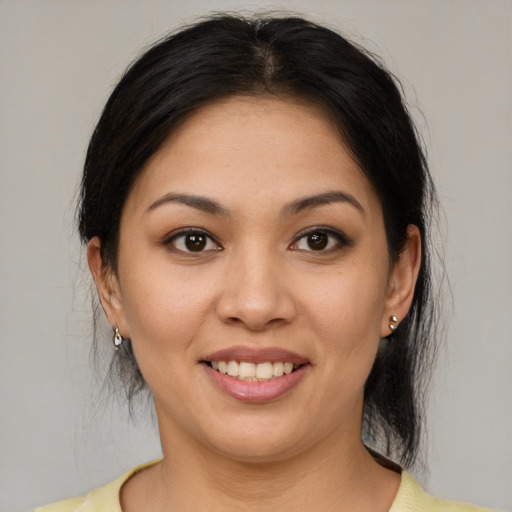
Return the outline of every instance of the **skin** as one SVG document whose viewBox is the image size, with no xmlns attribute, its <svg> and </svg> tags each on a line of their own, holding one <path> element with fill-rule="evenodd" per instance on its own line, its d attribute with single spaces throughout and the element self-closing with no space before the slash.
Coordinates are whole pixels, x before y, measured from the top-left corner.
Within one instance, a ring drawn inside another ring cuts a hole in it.
<svg viewBox="0 0 512 512">
<path fill-rule="evenodd" d="M 117 324 L 123 336 L 131 339 L 139 366 L 154 396 L 164 457 L 164 461 L 132 477 L 121 489 L 122 510 L 215 510 L 337 510 L 388 510 L 399 487 L 400 476 L 376 464 L 360 442 L 364 384 L 371 369 L 380 339 L 390 334 L 389 316 L 405 317 L 410 306 L 420 262 L 420 236 L 415 226 L 409 226 L 406 246 L 394 267 L 389 260 L 381 206 L 372 186 L 350 156 L 336 130 L 317 108 L 288 99 L 235 97 L 199 109 L 174 132 L 151 159 L 135 183 L 122 211 L 117 275 L 104 266 L 100 254 L 100 241 L 94 237 L 88 247 L 88 260 L 110 325 Z M 310 364 L 304 377 L 288 394 L 266 404 L 244 403 L 221 392 L 209 379 L 200 361 L 213 352 L 237 345 L 285 348 L 306 357 Z M 204 251 L 190 253 L 176 230 L 192 227 L 203 229 L 212 236 Z M 294 211 L 286 207 L 304 197 L 336 191 L 353 198 L 355 202 L 339 200 Z M 206 197 L 222 206 L 223 214 L 213 213 L 179 201 L 162 200 L 168 193 Z M 329 234 L 326 250 L 311 250 L 304 232 L 327 233 L 325 228 L 345 234 L 343 243 Z"/>
</svg>

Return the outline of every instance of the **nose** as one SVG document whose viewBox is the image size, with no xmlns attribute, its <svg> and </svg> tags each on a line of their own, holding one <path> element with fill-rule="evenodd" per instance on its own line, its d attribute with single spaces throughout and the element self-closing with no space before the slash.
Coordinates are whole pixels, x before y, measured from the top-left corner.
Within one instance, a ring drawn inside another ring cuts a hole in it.
<svg viewBox="0 0 512 512">
<path fill-rule="evenodd" d="M 291 286 L 282 265 L 267 253 L 263 254 L 263 251 L 248 251 L 231 259 L 222 284 L 222 291 L 217 303 L 217 315 L 223 322 L 231 324 L 238 324 L 252 331 L 262 331 L 292 322 L 296 315 L 296 305 L 291 292 Z"/>
</svg>

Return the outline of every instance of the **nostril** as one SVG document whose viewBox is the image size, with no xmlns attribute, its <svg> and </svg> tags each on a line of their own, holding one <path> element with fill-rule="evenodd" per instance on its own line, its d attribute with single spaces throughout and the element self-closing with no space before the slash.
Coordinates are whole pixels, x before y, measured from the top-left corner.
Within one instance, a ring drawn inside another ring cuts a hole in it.
<svg viewBox="0 0 512 512">
<path fill-rule="evenodd" d="M 269 329 L 273 329 L 285 324 L 289 322 L 285 318 L 273 318 L 267 321 L 263 320 L 255 320 L 254 318 L 248 319 L 241 319 L 236 317 L 232 317 L 227 319 L 227 323 L 235 326 L 239 325 L 250 331 L 257 332 L 264 331 Z"/>
<path fill-rule="evenodd" d="M 216 305 L 217 315 L 223 322 L 235 326 L 241 326 L 252 331 L 260 331 L 276 327 L 291 322 L 296 313 L 295 302 L 286 283 L 281 282 L 281 280 L 270 271 L 264 274 L 260 267 L 256 272 L 257 276 L 249 270 L 243 273 L 237 272 L 229 276 Z M 253 261 L 254 266 L 259 264 Z"/>
</svg>

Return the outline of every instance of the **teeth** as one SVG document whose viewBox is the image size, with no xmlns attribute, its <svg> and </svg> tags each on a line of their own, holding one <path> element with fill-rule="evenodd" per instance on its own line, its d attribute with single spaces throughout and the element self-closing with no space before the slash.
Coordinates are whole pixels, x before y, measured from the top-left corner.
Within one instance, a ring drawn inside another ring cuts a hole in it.
<svg viewBox="0 0 512 512">
<path fill-rule="evenodd" d="M 232 360 L 228 362 L 224 361 L 212 361 L 211 365 L 213 369 L 237 379 L 249 382 L 263 382 L 276 379 L 286 374 L 287 375 L 299 367 L 290 362 L 279 362 L 273 363 L 267 362 L 256 364 L 248 362 L 239 362 Z"/>
<path fill-rule="evenodd" d="M 286 374 L 290 374 L 293 370 L 293 364 L 288 362 L 286 363 L 284 363 L 284 373 Z"/>
<path fill-rule="evenodd" d="M 275 377 L 279 377 L 283 375 L 284 371 L 284 364 L 280 362 L 273 364 L 273 376 Z"/>
<path fill-rule="evenodd" d="M 256 377 L 256 368 L 255 364 L 246 362 L 240 362 L 239 367 L 239 371 L 237 376 L 241 378 Z"/>
<path fill-rule="evenodd" d="M 262 379 L 269 380 L 272 378 L 273 374 L 273 367 L 272 363 L 266 362 L 268 363 L 261 363 L 257 365 L 256 370 L 256 375 L 257 379 Z"/>
<path fill-rule="evenodd" d="M 228 365 L 227 366 L 227 374 L 233 377 L 238 377 L 239 375 L 239 364 L 235 361 L 229 361 Z"/>
</svg>

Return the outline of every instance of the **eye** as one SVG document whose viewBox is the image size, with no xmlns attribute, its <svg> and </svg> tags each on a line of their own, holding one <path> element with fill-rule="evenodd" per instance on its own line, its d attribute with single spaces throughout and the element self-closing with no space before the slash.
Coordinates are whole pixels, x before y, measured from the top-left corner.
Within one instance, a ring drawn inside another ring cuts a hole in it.
<svg viewBox="0 0 512 512">
<path fill-rule="evenodd" d="M 218 243 L 214 241 L 212 237 L 200 230 L 187 230 L 173 235 L 166 241 L 166 245 L 170 245 L 175 249 L 182 252 L 194 253 L 198 253 L 218 250 L 222 250 Z"/>
<path fill-rule="evenodd" d="M 292 244 L 291 249 L 305 251 L 328 251 L 345 246 L 350 246 L 352 243 L 345 235 L 340 232 L 329 229 L 324 229 L 318 228 L 303 234 Z"/>
</svg>

